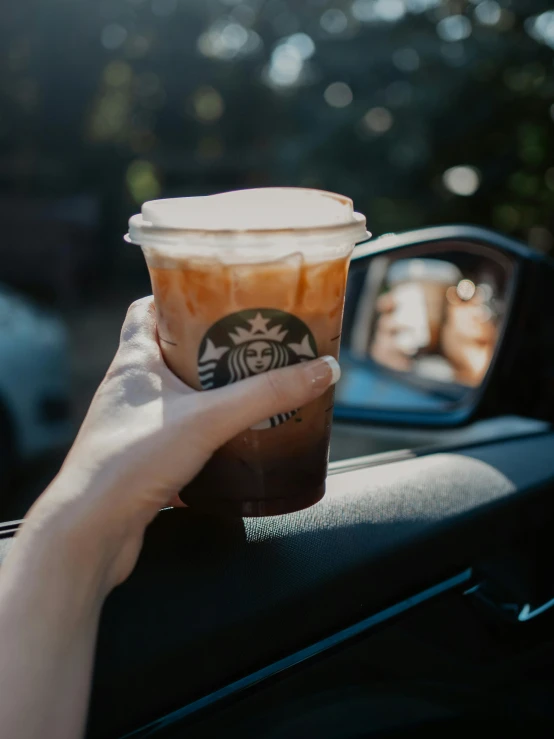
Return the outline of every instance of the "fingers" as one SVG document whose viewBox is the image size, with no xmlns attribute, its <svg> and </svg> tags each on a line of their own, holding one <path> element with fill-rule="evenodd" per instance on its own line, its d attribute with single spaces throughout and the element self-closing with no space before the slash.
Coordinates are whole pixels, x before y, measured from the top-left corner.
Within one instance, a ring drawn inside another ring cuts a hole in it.
<svg viewBox="0 0 554 739">
<path fill-rule="evenodd" d="M 385 314 L 379 319 L 377 332 L 379 336 L 384 335 L 388 337 L 394 337 L 398 334 L 402 327 L 398 322 L 394 316 L 390 314 Z"/>
<path fill-rule="evenodd" d="M 179 508 L 187 508 L 188 506 L 180 499 L 179 495 L 177 495 L 168 502 L 168 507 Z"/>
<path fill-rule="evenodd" d="M 119 347 L 111 369 L 112 370 L 125 366 L 136 366 L 142 368 L 159 368 L 161 364 L 161 352 L 157 338 L 156 318 L 154 302 L 152 296 L 148 296 L 132 303 L 128 310 L 122 327 Z"/>
<path fill-rule="evenodd" d="M 242 431 L 276 415 L 299 408 L 318 398 L 340 378 L 340 368 L 336 360 L 329 356 L 261 374 L 224 387 L 201 394 L 202 406 L 200 423 L 214 450 Z"/>
<path fill-rule="evenodd" d="M 156 325 L 154 301 L 152 296 L 147 296 L 133 302 L 128 309 L 121 331 L 121 343 L 132 341 L 138 338 L 145 338 L 149 340 L 156 340 Z"/>
<path fill-rule="evenodd" d="M 380 313 L 388 313 L 393 311 L 396 307 L 396 303 L 392 292 L 389 292 L 382 295 L 377 299 L 376 304 L 377 311 Z"/>
</svg>

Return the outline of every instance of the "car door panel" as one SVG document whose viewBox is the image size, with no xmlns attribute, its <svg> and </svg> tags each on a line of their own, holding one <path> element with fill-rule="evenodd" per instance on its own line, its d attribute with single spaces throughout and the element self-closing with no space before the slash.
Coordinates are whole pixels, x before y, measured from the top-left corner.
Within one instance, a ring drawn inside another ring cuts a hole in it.
<svg viewBox="0 0 554 739">
<path fill-rule="evenodd" d="M 535 518 L 540 505 L 540 519 L 545 517 L 554 480 L 552 461 L 554 434 L 544 434 L 502 443 L 477 446 L 455 453 L 432 454 L 373 467 L 343 471 L 329 478 L 327 495 L 319 505 L 291 515 L 262 519 L 218 519 L 178 510 L 163 511 L 147 532 L 143 553 L 131 578 L 111 595 L 104 610 L 99 638 L 90 723 L 90 737 L 117 737 L 354 624 L 421 591 L 457 575 Z"/>
<path fill-rule="evenodd" d="M 110 715 L 120 733 L 174 709 L 278 660 L 452 575 L 457 574 L 523 522 L 519 509 L 531 491 L 551 486 L 554 476 L 551 464 L 554 436 L 547 435 L 511 443 L 476 447 L 462 454 L 437 454 L 365 470 L 356 470 L 329 477 L 327 497 L 317 506 L 289 516 L 229 522 L 176 511 L 162 513 L 145 541 L 144 556 L 131 580 L 107 604 L 101 635 L 90 736 L 102 736 L 102 720 L 95 724 L 94 718 Z"/>
</svg>

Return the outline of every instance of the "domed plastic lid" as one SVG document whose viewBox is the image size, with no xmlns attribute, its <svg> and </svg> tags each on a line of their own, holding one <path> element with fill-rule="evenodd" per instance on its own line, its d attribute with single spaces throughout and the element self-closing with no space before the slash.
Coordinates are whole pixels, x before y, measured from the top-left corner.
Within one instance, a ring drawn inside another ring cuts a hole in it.
<svg viewBox="0 0 554 739">
<path fill-rule="evenodd" d="M 261 246 L 260 241 L 280 242 L 293 240 L 304 245 L 355 243 L 366 240 L 370 236 L 366 229 L 366 219 L 362 214 L 354 212 L 352 201 L 347 197 L 323 191 L 299 188 L 263 188 L 234 191 L 215 195 L 150 201 L 143 204 L 141 213 L 130 218 L 127 241 L 145 246 L 177 247 L 192 243 L 213 247 L 242 246 Z"/>
<path fill-rule="evenodd" d="M 390 284 L 409 281 L 421 281 L 452 285 L 457 284 L 462 277 L 462 274 L 458 267 L 452 263 L 443 260 L 427 258 L 412 258 L 410 259 L 403 259 L 393 262 L 389 269 L 388 276 L 388 280 Z"/>
</svg>

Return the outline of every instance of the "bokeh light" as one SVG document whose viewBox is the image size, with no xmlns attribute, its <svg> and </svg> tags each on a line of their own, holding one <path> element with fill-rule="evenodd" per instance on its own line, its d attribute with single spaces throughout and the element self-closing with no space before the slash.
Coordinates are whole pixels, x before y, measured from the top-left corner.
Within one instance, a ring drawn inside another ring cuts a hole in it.
<svg viewBox="0 0 554 739">
<path fill-rule="evenodd" d="M 224 112 L 225 107 L 223 99 L 220 93 L 212 87 L 206 86 L 200 88 L 194 93 L 193 100 L 193 106 L 197 119 L 204 123 L 212 123 L 220 119 Z"/>
<path fill-rule="evenodd" d="M 125 178 L 128 189 L 134 201 L 138 204 L 148 200 L 155 199 L 161 194 L 161 187 L 154 165 L 146 160 L 138 159 L 131 162 L 127 169 Z"/>
<path fill-rule="evenodd" d="M 443 173 L 442 182 L 447 190 L 456 195 L 467 197 L 473 195 L 478 189 L 480 185 L 480 173 L 475 167 L 464 165 L 449 168 Z"/>
<path fill-rule="evenodd" d="M 525 23 L 525 27 L 530 36 L 536 40 L 554 49 L 554 10 L 549 10 L 537 16 L 527 19 Z"/>
<path fill-rule="evenodd" d="M 463 40 L 467 38 L 471 35 L 472 28 L 470 20 L 466 16 L 460 15 L 452 15 L 444 18 L 437 23 L 436 30 L 440 38 L 448 42 L 455 42 Z"/>
<path fill-rule="evenodd" d="M 333 82 L 324 90 L 324 99 L 329 106 L 336 108 L 344 108 L 351 104 L 353 100 L 353 94 L 349 85 L 343 82 Z"/>
<path fill-rule="evenodd" d="M 477 21 L 483 25 L 492 26 L 496 25 L 501 20 L 502 14 L 502 10 L 499 4 L 496 0 L 483 0 L 474 8 L 474 15 Z"/>
<path fill-rule="evenodd" d="M 351 12 L 354 18 L 359 21 L 364 23 L 381 22 L 395 22 L 400 20 L 405 16 L 407 7 L 405 0 L 354 0 L 351 8 Z"/>
<path fill-rule="evenodd" d="M 337 8 L 329 8 L 321 15 L 320 22 L 321 28 L 326 32 L 330 34 L 341 34 L 348 28 L 348 20 L 346 14 L 341 10 Z"/>
<path fill-rule="evenodd" d="M 282 40 L 279 45 L 285 45 L 296 50 L 301 58 L 304 60 L 311 58 L 315 52 L 315 44 L 311 37 L 305 33 L 296 33 Z"/>
<path fill-rule="evenodd" d="M 377 135 L 385 133 L 390 130 L 394 122 L 394 119 L 390 111 L 384 107 L 374 107 L 365 114 L 363 118 L 363 124 L 367 131 Z"/>
<path fill-rule="evenodd" d="M 316 48 L 313 39 L 305 33 L 295 33 L 280 40 L 274 48 L 271 54 L 269 63 L 265 69 L 264 76 L 265 80 L 270 86 L 283 88 L 297 85 L 304 81 L 306 74 L 305 62 L 313 56 Z"/>
<path fill-rule="evenodd" d="M 432 9 L 437 8 L 443 3 L 443 0 L 404 0 L 407 10 L 412 13 L 417 14 L 423 13 Z"/>
<path fill-rule="evenodd" d="M 278 87 L 288 87 L 296 84 L 300 79 L 304 64 L 304 61 L 300 52 L 295 46 L 284 43 L 278 45 L 273 51 L 270 58 L 270 62 L 266 70 L 266 79 L 270 85 Z"/>
<path fill-rule="evenodd" d="M 404 0 L 376 0 L 374 7 L 376 15 L 380 20 L 388 22 L 396 22 L 403 18 L 406 12 L 406 6 Z"/>
<path fill-rule="evenodd" d="M 115 23 L 110 23 L 103 28 L 101 34 L 101 43 L 107 50 L 114 50 L 123 45 L 127 37 L 127 30 L 122 25 Z"/>
<path fill-rule="evenodd" d="M 361 22 L 371 22 L 377 19 L 377 15 L 375 11 L 374 0 L 354 0 L 351 7 L 351 15 L 357 20 Z"/>
<path fill-rule="evenodd" d="M 280 40 L 272 51 L 268 66 L 265 71 L 265 79 L 268 84 L 274 87 L 290 87 L 301 82 L 305 71 L 304 63 L 315 53 L 315 44 L 310 36 L 305 33 L 295 33 Z"/>
<path fill-rule="evenodd" d="M 463 301 L 467 301 L 471 300 L 474 296 L 476 292 L 476 286 L 472 280 L 468 279 L 463 279 L 457 284 L 456 291 L 458 297 Z"/>
<path fill-rule="evenodd" d="M 197 41 L 197 47 L 200 53 L 206 57 L 230 61 L 238 57 L 246 57 L 254 54 L 262 48 L 262 41 L 259 35 L 254 31 L 245 27 L 231 18 L 222 18 L 213 23 L 208 30 L 201 34 Z"/>
</svg>

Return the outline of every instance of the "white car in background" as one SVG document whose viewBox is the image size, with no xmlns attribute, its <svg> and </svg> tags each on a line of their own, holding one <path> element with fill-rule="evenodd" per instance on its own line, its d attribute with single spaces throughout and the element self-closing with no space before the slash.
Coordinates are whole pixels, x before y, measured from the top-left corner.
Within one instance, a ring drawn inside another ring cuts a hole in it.
<svg viewBox="0 0 554 739">
<path fill-rule="evenodd" d="M 9 471 L 17 464 L 25 464 L 33 459 L 70 444 L 73 431 L 70 415 L 70 371 L 67 330 L 61 320 L 5 286 L 0 285 L 0 499 L 4 490 Z"/>
</svg>

